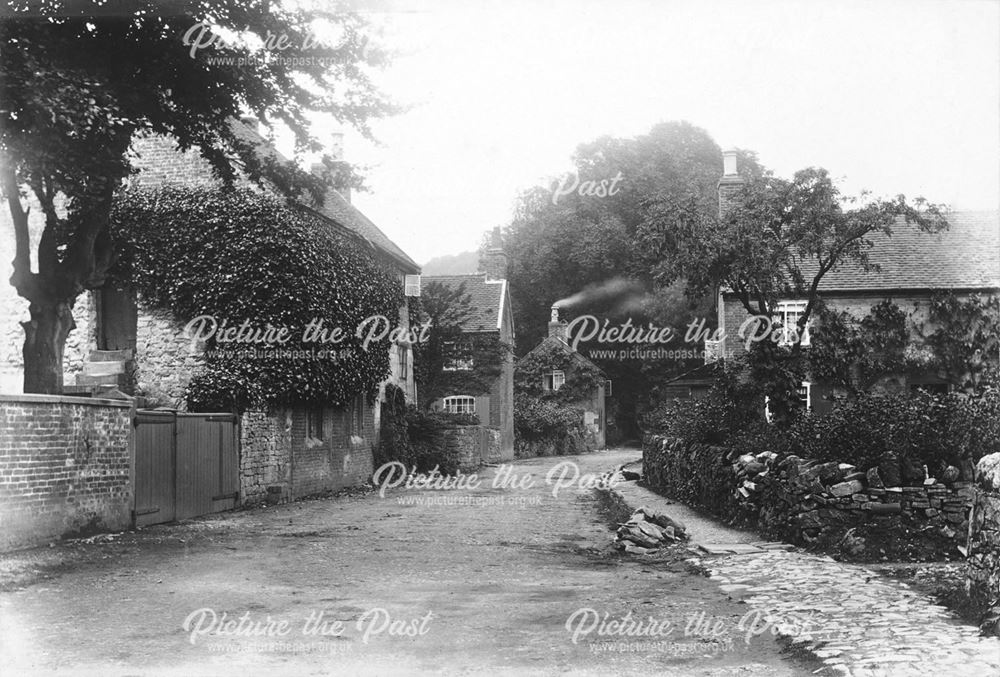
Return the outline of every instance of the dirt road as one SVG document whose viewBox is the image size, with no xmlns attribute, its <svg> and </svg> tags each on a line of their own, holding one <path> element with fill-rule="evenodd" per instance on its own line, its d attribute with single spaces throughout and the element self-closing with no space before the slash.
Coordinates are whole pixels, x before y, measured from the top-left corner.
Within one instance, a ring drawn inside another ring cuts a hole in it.
<svg viewBox="0 0 1000 677">
<path fill-rule="evenodd" d="M 739 623 L 747 608 L 732 601 L 681 554 L 645 562 L 611 550 L 610 517 L 586 480 L 637 456 L 637 451 L 621 450 L 575 457 L 537 459 L 479 472 L 479 486 L 437 490 L 412 488 L 325 499 L 223 515 L 143 530 L 87 545 L 63 544 L 42 553 L 22 553 L 1 563 L 7 570 L 55 557 L 71 562 L 47 577 L 11 586 L 0 594 L 0 674 L 135 675 L 263 675 L 554 674 L 801 675 L 813 668 L 786 656 L 766 631 L 745 642 Z M 545 482 L 547 474 L 565 462 L 562 488 Z"/>
</svg>

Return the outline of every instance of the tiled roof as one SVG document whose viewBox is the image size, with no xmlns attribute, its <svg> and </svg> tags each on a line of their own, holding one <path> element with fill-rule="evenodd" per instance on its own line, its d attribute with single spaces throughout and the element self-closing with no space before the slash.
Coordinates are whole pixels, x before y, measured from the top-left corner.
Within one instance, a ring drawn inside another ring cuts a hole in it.
<svg viewBox="0 0 1000 677">
<path fill-rule="evenodd" d="M 407 254 L 392 241 L 369 219 L 360 211 L 352 205 L 338 192 L 332 188 L 326 192 L 322 207 L 307 205 L 323 216 L 335 222 L 344 228 L 353 232 L 401 264 L 412 273 L 419 273 L 420 267 Z M 239 120 L 233 120 L 230 126 L 237 137 L 256 146 L 261 154 L 285 162 L 291 162 L 271 146 L 266 139 L 248 125 Z"/>
<path fill-rule="evenodd" d="M 469 275 L 425 276 L 421 278 L 422 286 L 435 281 L 451 289 L 457 289 L 464 283 L 464 291 L 470 298 L 471 314 L 462 322 L 462 332 L 474 332 L 499 331 L 506 291 L 506 281 L 487 281 L 484 273 Z"/>
<path fill-rule="evenodd" d="M 948 213 L 949 228 L 939 233 L 928 233 L 901 220 L 893 228 L 891 237 L 881 233 L 872 234 L 873 247 L 870 251 L 870 262 L 880 264 L 880 272 L 865 272 L 853 263 L 845 264 L 825 275 L 820 286 L 820 291 L 946 288 L 1000 288 L 1000 213 L 993 211 L 963 212 Z M 801 265 L 807 281 L 815 269 L 812 260 Z"/>
</svg>

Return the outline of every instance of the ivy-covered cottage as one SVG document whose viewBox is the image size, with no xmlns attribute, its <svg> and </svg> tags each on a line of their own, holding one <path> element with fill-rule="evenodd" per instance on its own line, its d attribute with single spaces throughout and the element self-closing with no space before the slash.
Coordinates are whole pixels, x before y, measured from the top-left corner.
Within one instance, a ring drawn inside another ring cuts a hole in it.
<svg viewBox="0 0 1000 677">
<path fill-rule="evenodd" d="M 429 294 L 437 285 L 458 303 L 458 324 L 453 336 L 449 336 L 442 347 L 442 364 L 435 366 L 442 372 L 434 379 L 437 392 L 428 394 L 432 399 L 430 409 L 449 413 L 477 415 L 481 423 L 499 429 L 501 461 L 514 459 L 514 422 L 513 399 L 514 365 L 512 349 L 515 337 L 509 287 L 506 279 L 507 259 L 495 232 L 491 246 L 484 250 L 480 258 L 481 273 L 465 275 L 426 276 L 420 281 Z"/>
<path fill-rule="evenodd" d="M 828 411 L 847 380 L 869 390 L 903 391 L 921 389 L 939 393 L 968 384 L 979 377 L 962 354 L 968 347 L 950 344 L 974 339 L 977 329 L 1000 322 L 1000 305 L 995 298 L 1000 289 L 1000 214 L 995 211 L 955 211 L 947 214 L 948 228 L 931 234 L 899 218 L 890 234 L 872 232 L 869 271 L 849 261 L 825 274 L 817 288 L 824 307 L 811 317 L 800 342 L 810 358 L 812 374 L 801 384 L 800 396 L 808 410 Z M 696 396 L 704 392 L 712 381 L 713 363 L 720 358 L 731 358 L 747 350 L 748 342 L 763 336 L 767 329 L 747 311 L 731 290 L 721 289 L 717 302 L 717 321 L 721 339 L 706 341 L 706 365 L 675 379 L 663 388 L 666 396 Z M 795 327 L 805 307 L 805 298 L 780 299 L 776 320 L 781 328 L 771 336 L 786 346 L 797 336 Z M 742 186 L 733 151 L 724 156 L 724 174 L 719 185 L 721 211 Z M 802 262 L 802 272 L 807 281 L 816 273 L 814 259 Z M 997 356 L 1000 346 L 983 344 L 971 347 Z"/>
<path fill-rule="evenodd" d="M 609 389 L 611 384 L 606 375 L 597 365 L 574 349 L 567 339 L 567 323 L 559 320 L 559 309 L 553 306 L 548 327 L 548 336 L 529 352 L 517 361 L 515 378 L 518 394 L 542 402 L 551 402 L 563 410 L 576 410 L 580 412 L 580 418 L 575 425 L 583 434 L 583 446 L 592 449 L 605 448 L 607 427 L 605 398 L 610 395 Z"/>
<path fill-rule="evenodd" d="M 284 500 L 358 484 L 370 477 L 378 431 L 381 400 L 387 382 L 397 385 L 414 402 L 413 335 L 396 328 L 409 328 L 408 294 L 419 294 L 419 266 L 350 202 L 350 192 L 329 186 L 321 205 L 303 198 L 292 203 L 275 191 L 238 178 L 234 189 L 226 192 L 196 148 L 180 153 L 171 139 L 150 137 L 134 140 L 137 173 L 113 214 L 123 253 L 112 283 L 78 298 L 64 360 L 66 394 L 89 396 L 115 389 L 134 396 L 140 408 L 237 412 L 239 503 Z M 26 305 L 3 284 L 3 343 L 18 345 L 24 338 L 16 321 L 26 315 Z M 262 161 L 288 163 L 259 134 L 254 120 L 232 121 L 239 138 L 258 148 Z M 5 389 L 20 393 L 18 355 L 8 350 Z"/>
</svg>

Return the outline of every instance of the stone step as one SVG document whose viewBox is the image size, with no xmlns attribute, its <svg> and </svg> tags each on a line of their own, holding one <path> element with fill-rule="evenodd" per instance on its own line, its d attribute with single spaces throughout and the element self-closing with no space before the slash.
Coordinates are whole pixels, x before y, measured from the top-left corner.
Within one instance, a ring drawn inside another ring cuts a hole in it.
<svg viewBox="0 0 1000 677">
<path fill-rule="evenodd" d="M 108 361 L 113 362 L 120 361 L 124 362 L 133 359 L 133 351 L 130 349 L 124 349 L 122 350 L 94 350 L 90 352 L 89 361 L 94 362 L 103 362 Z"/>
<path fill-rule="evenodd" d="M 124 373 L 119 373 L 96 375 L 91 375 L 82 373 L 76 375 L 76 384 L 84 386 L 102 386 L 125 387 L 127 378 Z"/>
<path fill-rule="evenodd" d="M 83 363 L 83 374 L 95 376 L 117 374 L 121 374 L 125 373 L 125 362 L 121 361 L 91 361 Z"/>
</svg>

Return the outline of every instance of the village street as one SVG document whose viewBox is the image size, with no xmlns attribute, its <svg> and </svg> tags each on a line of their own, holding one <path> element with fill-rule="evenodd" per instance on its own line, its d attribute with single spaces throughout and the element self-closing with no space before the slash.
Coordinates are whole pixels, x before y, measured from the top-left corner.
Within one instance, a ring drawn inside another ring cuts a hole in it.
<svg viewBox="0 0 1000 677">
<path fill-rule="evenodd" d="M 594 489 L 564 488 L 554 498 L 543 478 L 563 457 L 516 461 L 511 477 L 534 476 L 533 488 L 491 489 L 495 468 L 483 469 L 480 489 L 443 491 L 403 489 L 295 503 L 274 508 L 214 515 L 178 525 L 155 527 L 82 546 L 83 554 L 55 575 L 0 593 L 0 653 L 4 658 L 1 674 L 132 675 L 572 674 L 805 675 L 817 667 L 786 656 L 768 632 L 725 649 L 684 630 L 689 619 L 700 612 L 732 629 L 747 610 L 720 591 L 719 584 L 684 562 L 687 555 L 646 564 L 612 550 L 609 516 Z M 674 628 L 664 637 L 634 637 L 585 633 L 589 617 L 577 615 L 577 644 L 565 623 L 581 607 L 615 619 L 670 621 Z M 244 628 L 270 620 L 289 622 L 284 636 L 213 636 L 212 613 L 235 620 L 249 612 Z M 570 457 L 583 473 L 600 473 L 639 457 L 636 450 L 625 450 Z M 455 505 L 406 504 L 429 496 Z M 322 635 L 337 620 L 343 621 L 340 637 Z M 305 622 L 322 611 L 325 629 Z M 390 636 L 390 627 L 415 636 Z"/>
</svg>

